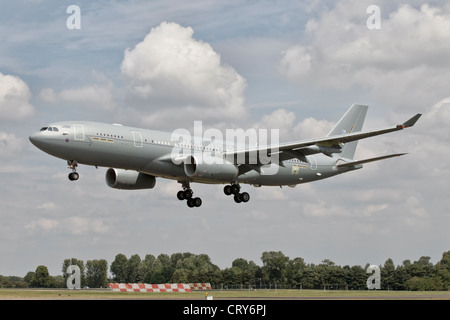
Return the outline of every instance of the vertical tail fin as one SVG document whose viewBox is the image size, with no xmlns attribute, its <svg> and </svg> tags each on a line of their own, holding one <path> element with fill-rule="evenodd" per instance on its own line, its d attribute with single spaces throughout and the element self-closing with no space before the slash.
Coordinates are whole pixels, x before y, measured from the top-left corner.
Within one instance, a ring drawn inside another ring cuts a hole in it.
<svg viewBox="0 0 450 320">
<path fill-rule="evenodd" d="M 363 105 L 353 104 L 350 108 L 330 132 L 328 136 L 338 135 L 346 133 L 358 132 L 362 130 L 363 125 L 366 115 L 368 107 Z M 353 159 L 356 149 L 358 141 L 353 141 L 345 144 L 342 151 L 341 156 L 348 159 Z"/>
</svg>

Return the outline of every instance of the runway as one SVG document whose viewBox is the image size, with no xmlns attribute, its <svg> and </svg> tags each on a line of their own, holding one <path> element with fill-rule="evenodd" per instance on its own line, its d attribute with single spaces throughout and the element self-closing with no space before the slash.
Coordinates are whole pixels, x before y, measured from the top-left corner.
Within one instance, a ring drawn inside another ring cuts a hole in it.
<svg viewBox="0 0 450 320">
<path fill-rule="evenodd" d="M 324 291 L 322 290 L 259 290 L 255 291 L 243 290 L 234 291 L 230 290 L 210 290 L 206 292 L 201 291 L 186 293 L 151 293 L 129 292 L 113 292 L 108 289 L 85 289 L 79 290 L 57 289 L 0 289 L 0 300 L 155 300 L 159 301 L 166 300 L 206 300 L 207 295 L 211 300 L 247 300 L 260 301 L 264 300 L 268 301 L 317 300 L 450 300 L 450 291 L 422 291 L 418 292 L 410 291 L 371 291 L 365 290 L 357 291 L 335 290 Z"/>
</svg>

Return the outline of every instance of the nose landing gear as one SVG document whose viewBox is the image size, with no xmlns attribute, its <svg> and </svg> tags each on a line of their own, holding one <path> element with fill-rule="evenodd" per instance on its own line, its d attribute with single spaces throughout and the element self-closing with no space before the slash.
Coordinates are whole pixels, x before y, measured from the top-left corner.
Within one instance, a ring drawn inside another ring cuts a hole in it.
<svg viewBox="0 0 450 320">
<path fill-rule="evenodd" d="M 67 163 L 69 167 L 72 171 L 68 176 L 69 180 L 71 181 L 75 181 L 79 179 L 79 175 L 76 171 L 76 169 L 78 165 L 77 161 L 73 160 L 68 160 Z"/>
</svg>

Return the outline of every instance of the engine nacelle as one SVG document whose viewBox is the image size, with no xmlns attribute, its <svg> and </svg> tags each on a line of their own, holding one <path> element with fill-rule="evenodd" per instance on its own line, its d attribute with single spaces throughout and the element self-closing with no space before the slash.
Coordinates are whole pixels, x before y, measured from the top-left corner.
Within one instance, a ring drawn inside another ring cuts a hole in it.
<svg viewBox="0 0 450 320">
<path fill-rule="evenodd" d="M 184 170 L 186 175 L 190 177 L 204 179 L 209 180 L 228 182 L 235 180 L 238 175 L 239 171 L 238 167 L 232 163 L 229 162 L 224 159 L 203 154 L 204 155 L 192 155 L 187 157 L 184 162 Z"/>
<path fill-rule="evenodd" d="M 144 174 L 136 171 L 130 170 L 126 170 L 110 168 L 107 171 L 105 176 L 107 185 L 112 188 L 119 189 L 135 190 L 144 189 L 151 189 L 155 186 L 156 182 L 156 178 L 153 176 Z"/>
</svg>

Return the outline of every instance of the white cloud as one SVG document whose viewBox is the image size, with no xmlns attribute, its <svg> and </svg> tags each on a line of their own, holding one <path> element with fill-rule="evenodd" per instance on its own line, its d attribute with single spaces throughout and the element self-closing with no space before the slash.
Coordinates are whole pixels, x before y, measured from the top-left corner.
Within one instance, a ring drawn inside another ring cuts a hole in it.
<svg viewBox="0 0 450 320">
<path fill-rule="evenodd" d="M 448 125 L 450 121 L 450 96 L 441 100 L 432 106 L 429 111 L 424 116 L 422 120 L 422 124 L 426 129 L 427 133 L 431 135 L 438 140 L 444 140 L 448 142 L 450 138 L 448 134 Z"/>
<path fill-rule="evenodd" d="M 327 135 L 334 125 L 334 123 L 326 120 L 318 120 L 312 117 L 298 120 L 294 112 L 283 109 L 278 109 L 269 114 L 263 115 L 259 121 L 252 126 L 256 129 L 267 129 L 269 135 L 271 129 L 279 129 L 279 134 L 280 142 L 285 142 L 289 141 L 306 139 L 323 137 Z"/>
<path fill-rule="evenodd" d="M 32 221 L 25 225 L 25 229 L 33 233 L 38 233 L 43 232 L 47 233 L 51 232 L 61 234 L 78 236 L 90 234 L 104 234 L 111 231 L 109 227 L 100 219 L 93 219 L 76 216 L 72 217 L 66 218 L 60 220 L 56 219 L 45 218 L 41 218 Z M 44 206 L 48 206 L 45 203 Z"/>
<path fill-rule="evenodd" d="M 47 210 L 45 211 L 50 210 L 54 210 L 58 207 L 57 206 L 54 202 L 47 202 L 37 206 L 38 209 Z"/>
<path fill-rule="evenodd" d="M 97 234 L 104 234 L 111 230 L 103 221 L 102 219 L 93 219 L 76 216 L 75 217 L 71 217 L 64 221 L 65 227 L 69 233 L 76 235 Z"/>
<path fill-rule="evenodd" d="M 319 18 L 312 19 L 307 23 L 305 40 L 284 51 L 280 63 L 280 70 L 287 78 L 300 85 L 327 88 L 348 89 L 355 85 L 368 89 L 372 96 L 387 103 L 397 103 L 404 107 L 412 107 L 419 108 L 439 100 L 448 93 L 447 79 L 450 66 L 448 55 L 450 48 L 450 6 L 434 7 L 424 4 L 417 8 L 404 3 L 388 15 L 382 17 L 381 30 L 369 30 L 365 23 L 369 16 L 366 12 L 368 1 L 345 0 L 340 2 L 333 8 L 322 13 Z M 382 12 L 386 5 L 381 5 Z"/>
<path fill-rule="evenodd" d="M 59 227 L 60 223 L 54 219 L 42 218 L 39 219 L 31 222 L 26 225 L 25 224 L 25 229 L 27 229 L 31 231 L 40 231 L 49 232 Z"/>
<path fill-rule="evenodd" d="M 51 88 L 45 88 L 40 91 L 39 98 L 44 102 L 53 104 L 68 103 L 74 103 L 81 106 L 100 110 L 105 110 L 110 111 L 115 109 L 117 105 L 115 96 L 114 95 L 115 88 L 112 82 L 102 77 L 102 84 L 94 84 L 76 88 L 66 89 L 57 93 Z M 94 73 L 94 77 L 99 77 L 95 71 Z"/>
<path fill-rule="evenodd" d="M 35 111 L 34 106 L 29 101 L 32 95 L 27 84 L 23 80 L 18 77 L 10 75 L 5 75 L 0 72 L 0 120 L 6 120 L 21 121 L 33 115 Z"/>
<path fill-rule="evenodd" d="M 24 149 L 26 145 L 26 143 L 23 139 L 18 137 L 13 133 L 0 132 L 0 158 L 4 159 L 13 157 L 21 153 Z"/>
<path fill-rule="evenodd" d="M 141 99 L 141 104 L 145 106 L 139 109 L 150 122 L 158 120 L 148 115 L 158 114 L 167 117 L 173 116 L 175 111 L 182 115 L 197 115 L 201 114 L 202 118 L 229 119 L 247 114 L 244 105 L 244 91 L 247 85 L 246 80 L 231 67 L 223 63 L 219 54 L 215 52 L 210 45 L 193 37 L 193 29 L 189 27 L 183 27 L 175 23 L 162 22 L 158 27 L 152 29 L 142 42 L 138 43 L 135 48 L 126 50 L 122 64 L 121 70 L 126 79 L 132 97 Z"/>
</svg>

